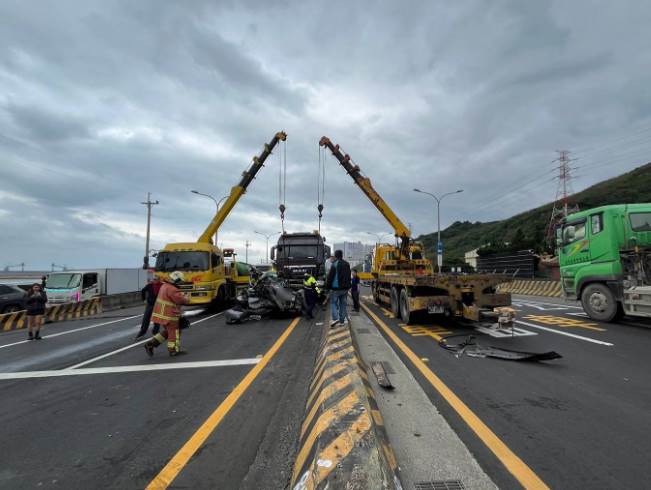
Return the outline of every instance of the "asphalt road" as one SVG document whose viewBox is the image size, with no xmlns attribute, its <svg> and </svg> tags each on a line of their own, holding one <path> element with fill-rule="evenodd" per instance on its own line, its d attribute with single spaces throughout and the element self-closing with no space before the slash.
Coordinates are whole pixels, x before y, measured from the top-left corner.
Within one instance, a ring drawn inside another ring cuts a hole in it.
<svg viewBox="0 0 651 490">
<path fill-rule="evenodd" d="M 192 317 L 194 325 L 182 335 L 181 343 L 188 354 L 171 359 L 161 345 L 152 360 L 132 339 L 138 329 L 142 307 L 109 314 L 110 318 L 97 318 L 46 325 L 42 341 L 26 341 L 25 330 L 0 334 L 0 429 L 3 453 L 0 469 L 0 489 L 45 488 L 86 489 L 90 488 L 143 489 L 158 476 L 169 477 L 170 472 L 163 469 L 188 441 L 199 441 L 194 452 L 182 465 L 169 488 L 238 488 L 273 489 L 284 488 L 289 480 L 310 377 L 322 329 L 317 323 L 281 318 L 228 326 L 221 315 L 202 314 Z M 208 418 L 221 420 L 212 429 L 200 428 Z M 257 378 L 249 373 L 258 368 Z M 269 356 L 273 345 L 277 350 Z"/>
<path fill-rule="evenodd" d="M 426 321 L 408 327 L 391 317 L 390 312 L 365 301 L 366 305 L 502 440 L 542 481 L 552 488 L 624 488 L 647 489 L 651 480 L 651 467 L 648 463 L 651 449 L 651 390 L 648 385 L 651 368 L 651 323 L 637 320 L 625 320 L 624 324 L 605 324 L 589 320 L 578 306 L 557 304 L 541 298 L 514 297 L 521 337 L 495 338 L 454 324 Z M 387 339 L 410 369 L 429 397 L 474 455 L 482 467 L 500 488 L 519 488 L 520 484 L 463 420 L 443 395 L 417 370 L 404 352 L 383 332 Z M 557 351 L 563 359 L 541 362 L 516 362 L 488 358 L 458 357 L 440 347 L 437 341 L 442 335 L 471 332 L 481 345 L 536 352 Z"/>
</svg>

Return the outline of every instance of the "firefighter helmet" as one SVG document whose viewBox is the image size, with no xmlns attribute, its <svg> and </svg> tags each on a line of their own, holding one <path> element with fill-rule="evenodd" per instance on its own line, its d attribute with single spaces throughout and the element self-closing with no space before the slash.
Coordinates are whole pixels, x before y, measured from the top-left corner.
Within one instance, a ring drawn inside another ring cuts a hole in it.
<svg viewBox="0 0 651 490">
<path fill-rule="evenodd" d="M 169 281 L 174 284 L 177 284 L 184 281 L 184 275 L 182 272 L 178 271 L 174 271 L 169 274 Z"/>
</svg>

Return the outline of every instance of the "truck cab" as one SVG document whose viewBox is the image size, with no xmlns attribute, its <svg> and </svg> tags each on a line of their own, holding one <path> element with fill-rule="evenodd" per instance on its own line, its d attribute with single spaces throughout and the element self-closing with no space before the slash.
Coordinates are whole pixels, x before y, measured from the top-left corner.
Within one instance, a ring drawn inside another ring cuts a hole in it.
<svg viewBox="0 0 651 490">
<path fill-rule="evenodd" d="M 294 288 L 302 287 L 305 272 L 313 275 L 321 286 L 325 280 L 325 262 L 331 253 L 330 247 L 325 244 L 325 238 L 315 231 L 314 232 L 290 233 L 285 233 L 279 237 L 277 245 L 271 248 L 271 257 L 279 277 L 287 282 L 288 286 Z"/>
<path fill-rule="evenodd" d="M 57 304 L 84 301 L 104 294 L 102 287 L 104 283 L 104 275 L 103 271 L 93 270 L 77 271 L 53 272 L 47 275 L 45 292 L 48 298 L 48 304 Z"/>
<path fill-rule="evenodd" d="M 580 300 L 586 313 L 595 320 L 610 321 L 621 315 L 651 316 L 651 204 L 605 205 L 604 206 L 568 215 L 557 229 L 557 244 L 561 276 L 561 285 L 566 298 Z"/>
</svg>

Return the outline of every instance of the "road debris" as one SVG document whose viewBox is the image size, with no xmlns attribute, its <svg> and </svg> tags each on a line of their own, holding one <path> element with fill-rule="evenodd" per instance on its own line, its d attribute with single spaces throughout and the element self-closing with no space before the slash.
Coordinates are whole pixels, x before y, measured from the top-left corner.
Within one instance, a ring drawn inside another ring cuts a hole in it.
<svg viewBox="0 0 651 490">
<path fill-rule="evenodd" d="M 461 358 L 464 354 L 470 357 L 485 358 L 487 357 L 506 360 L 521 361 L 541 361 L 559 359 L 563 357 L 554 351 L 539 353 L 512 350 L 493 346 L 484 346 L 476 343 L 474 335 L 458 334 L 442 337 L 438 343 L 441 347 L 455 354 L 457 358 Z M 454 344 L 449 343 L 449 340 L 458 337 L 463 337 L 466 339 L 461 342 Z"/>
</svg>

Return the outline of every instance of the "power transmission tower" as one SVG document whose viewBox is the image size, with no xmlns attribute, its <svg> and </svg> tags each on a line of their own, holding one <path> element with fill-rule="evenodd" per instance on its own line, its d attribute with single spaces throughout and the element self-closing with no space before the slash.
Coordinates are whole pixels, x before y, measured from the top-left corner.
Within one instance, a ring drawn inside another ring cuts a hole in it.
<svg viewBox="0 0 651 490">
<path fill-rule="evenodd" d="M 149 249 L 150 241 L 150 230 L 151 214 L 151 210 L 152 206 L 160 204 L 158 200 L 151 202 L 151 194 L 152 193 L 148 192 L 147 197 L 147 201 L 140 203 L 147 206 L 147 220 L 146 239 L 146 243 L 145 254 L 143 264 L 143 269 L 149 268 L 149 261 L 150 247 Z"/>
<path fill-rule="evenodd" d="M 566 150 L 557 150 L 559 157 L 552 162 L 558 163 L 558 184 L 554 201 L 553 207 L 547 232 L 547 240 L 551 245 L 554 241 L 554 234 L 557 226 L 568 214 L 578 211 L 577 205 L 570 208 L 569 199 L 573 192 L 571 182 L 573 178 L 572 171 L 576 169 L 570 164 L 575 160 L 569 158 L 570 151 Z"/>
</svg>

